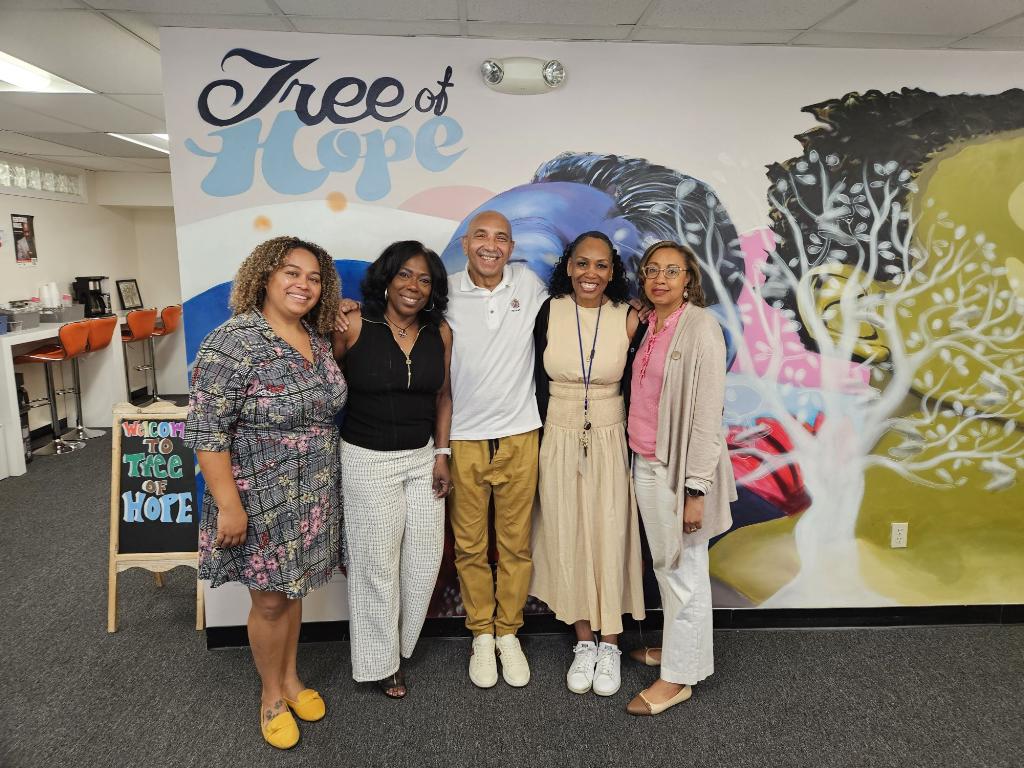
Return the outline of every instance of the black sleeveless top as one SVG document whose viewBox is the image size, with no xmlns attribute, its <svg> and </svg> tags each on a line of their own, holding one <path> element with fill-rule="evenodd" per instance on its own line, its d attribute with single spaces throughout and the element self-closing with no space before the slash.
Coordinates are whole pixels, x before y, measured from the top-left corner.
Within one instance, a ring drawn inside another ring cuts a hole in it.
<svg viewBox="0 0 1024 768">
<path fill-rule="evenodd" d="M 347 406 L 341 433 L 344 441 L 367 449 L 381 451 L 408 450 L 425 447 L 435 431 L 436 397 L 444 382 L 444 345 L 437 327 L 432 324 L 423 324 L 410 355 L 411 367 L 386 323 L 364 317 L 359 337 L 344 357 L 344 370 L 349 389 Z"/>
</svg>

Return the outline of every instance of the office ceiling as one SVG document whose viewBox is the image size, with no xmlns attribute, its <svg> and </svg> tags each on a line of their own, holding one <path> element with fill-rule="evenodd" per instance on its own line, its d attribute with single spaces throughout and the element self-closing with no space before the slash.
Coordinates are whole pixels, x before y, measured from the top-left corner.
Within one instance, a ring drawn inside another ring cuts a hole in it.
<svg viewBox="0 0 1024 768">
<path fill-rule="evenodd" d="M 108 136 L 107 132 L 142 135 L 165 132 L 159 54 L 159 27 L 200 27 L 378 35 L 618 41 L 916 49 L 1024 50 L 1024 0 L 665 0 L 193 0 L 0 0 L 0 50 L 88 89 L 95 93 L 32 93 L 0 91 L 0 153 L 27 156 L 57 164 L 94 170 L 136 172 L 168 172 L 167 155 Z"/>
</svg>

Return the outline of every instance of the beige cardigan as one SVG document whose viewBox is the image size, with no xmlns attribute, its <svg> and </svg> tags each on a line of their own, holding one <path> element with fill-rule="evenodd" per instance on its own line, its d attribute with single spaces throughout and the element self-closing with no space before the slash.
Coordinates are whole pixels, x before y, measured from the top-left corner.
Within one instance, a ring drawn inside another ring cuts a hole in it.
<svg viewBox="0 0 1024 768">
<path fill-rule="evenodd" d="M 667 480 L 678 501 L 677 513 L 681 546 L 685 535 L 687 544 L 698 544 L 727 531 L 732 525 L 730 503 L 738 498 L 723 425 L 726 366 L 726 351 L 722 331 L 714 315 L 705 309 L 690 304 L 681 315 L 666 356 L 659 410 L 655 457 L 667 467 Z M 702 480 L 708 485 L 701 530 L 694 534 L 683 534 L 683 507 L 685 500 L 684 482 L 690 478 Z M 676 563 L 678 553 L 669 563 Z"/>
</svg>

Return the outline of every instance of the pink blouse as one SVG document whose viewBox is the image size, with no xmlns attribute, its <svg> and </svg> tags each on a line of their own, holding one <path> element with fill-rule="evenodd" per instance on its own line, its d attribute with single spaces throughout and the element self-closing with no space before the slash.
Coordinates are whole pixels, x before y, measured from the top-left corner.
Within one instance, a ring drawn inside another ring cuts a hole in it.
<svg viewBox="0 0 1024 768">
<path fill-rule="evenodd" d="M 628 418 L 628 435 L 630 449 L 649 460 L 655 461 L 659 405 L 662 388 L 665 362 L 674 332 L 680 318 L 687 305 L 683 305 L 669 316 L 661 329 L 655 333 L 655 318 L 652 312 L 650 319 L 651 323 L 638 351 L 632 370 L 630 404 Z"/>
</svg>

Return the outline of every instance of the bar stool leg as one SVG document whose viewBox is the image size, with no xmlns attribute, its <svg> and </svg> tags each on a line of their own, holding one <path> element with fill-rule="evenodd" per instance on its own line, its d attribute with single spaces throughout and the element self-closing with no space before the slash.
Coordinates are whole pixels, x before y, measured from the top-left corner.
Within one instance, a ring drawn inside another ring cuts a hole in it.
<svg viewBox="0 0 1024 768">
<path fill-rule="evenodd" d="M 76 427 L 68 431 L 61 436 L 64 439 L 78 441 L 84 441 L 102 436 L 106 433 L 102 431 L 89 429 L 83 426 L 80 371 L 78 358 L 75 357 L 71 359 L 73 375 L 73 390 L 75 395 L 76 413 Z"/>
<path fill-rule="evenodd" d="M 132 393 L 130 379 L 130 372 L 128 356 L 127 354 L 128 342 L 122 341 L 122 350 L 124 366 L 124 371 L 126 390 L 125 389 L 126 394 L 125 401 L 130 404 L 132 401 Z"/>
<path fill-rule="evenodd" d="M 149 368 L 152 372 L 153 385 L 152 392 L 152 396 L 146 405 L 163 400 L 158 393 L 157 370 L 155 359 L 155 348 L 153 338 L 151 335 L 147 340 L 147 345 L 149 353 Z"/>
<path fill-rule="evenodd" d="M 51 419 L 51 427 L 54 437 L 52 442 L 34 451 L 33 455 L 64 455 L 84 446 L 82 442 L 69 442 L 62 439 L 59 435 L 59 420 L 56 401 L 56 392 L 51 362 L 45 362 L 44 368 Z"/>
</svg>

